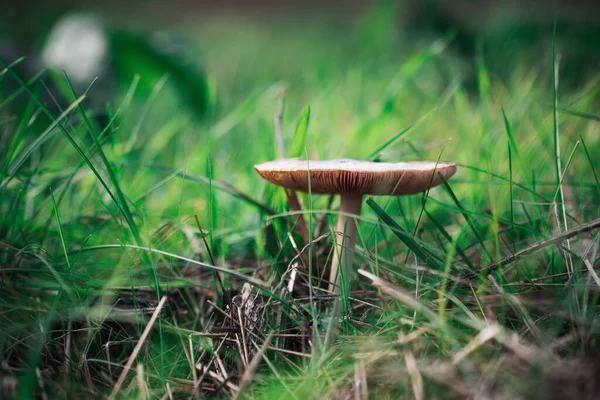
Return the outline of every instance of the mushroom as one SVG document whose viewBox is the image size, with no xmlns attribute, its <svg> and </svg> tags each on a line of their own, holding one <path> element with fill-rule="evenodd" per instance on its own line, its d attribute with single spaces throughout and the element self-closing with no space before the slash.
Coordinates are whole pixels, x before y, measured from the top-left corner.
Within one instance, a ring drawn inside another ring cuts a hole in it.
<svg viewBox="0 0 600 400">
<path fill-rule="evenodd" d="M 348 277 L 357 233 L 358 222 L 356 218 L 360 215 L 363 195 L 390 195 L 394 196 L 416 194 L 443 183 L 436 172 L 440 172 L 446 180 L 456 173 L 456 164 L 425 161 L 404 162 L 396 163 L 362 161 L 351 159 L 340 159 L 324 161 L 306 161 L 298 159 L 282 159 L 253 166 L 263 179 L 288 189 L 317 194 L 340 194 L 340 213 L 336 229 L 336 246 L 340 250 L 334 252 L 330 274 L 330 291 L 339 292 L 341 272 Z"/>
</svg>

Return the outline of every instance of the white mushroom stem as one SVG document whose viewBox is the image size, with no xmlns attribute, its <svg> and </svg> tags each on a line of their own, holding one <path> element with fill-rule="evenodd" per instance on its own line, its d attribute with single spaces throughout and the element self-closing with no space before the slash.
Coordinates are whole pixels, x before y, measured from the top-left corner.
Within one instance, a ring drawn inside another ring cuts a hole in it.
<svg viewBox="0 0 600 400">
<path fill-rule="evenodd" d="M 335 233 L 336 235 L 336 246 L 334 251 L 329 280 L 330 283 L 329 290 L 336 293 L 340 292 L 342 274 L 347 283 L 350 276 L 352 263 L 352 257 L 358 230 L 358 217 L 360 216 L 363 196 L 360 194 L 342 194 L 341 199 L 340 212 Z"/>
</svg>

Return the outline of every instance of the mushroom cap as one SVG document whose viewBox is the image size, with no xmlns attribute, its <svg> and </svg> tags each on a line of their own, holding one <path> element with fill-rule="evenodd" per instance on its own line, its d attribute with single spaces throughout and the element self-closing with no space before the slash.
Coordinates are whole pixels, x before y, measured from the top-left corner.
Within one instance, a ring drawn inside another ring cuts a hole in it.
<svg viewBox="0 0 600 400">
<path fill-rule="evenodd" d="M 422 192 L 443 182 L 436 172 L 440 172 L 446 180 L 454 175 L 457 169 L 456 164 L 427 161 L 420 161 L 393 163 L 364 161 L 351 159 L 339 159 L 324 161 L 318 161 L 294 159 L 280 159 L 280 160 L 263 163 L 254 166 L 255 170 L 266 180 L 272 183 L 286 188 L 305 192 L 309 192 L 309 172 L 310 174 L 310 192 L 317 194 L 360 194 L 383 195 L 408 195 Z"/>
</svg>

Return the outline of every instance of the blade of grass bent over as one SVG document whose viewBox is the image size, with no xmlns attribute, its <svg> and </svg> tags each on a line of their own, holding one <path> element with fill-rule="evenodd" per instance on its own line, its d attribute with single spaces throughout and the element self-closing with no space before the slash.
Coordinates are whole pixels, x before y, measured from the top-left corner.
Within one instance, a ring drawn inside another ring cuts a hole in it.
<svg viewBox="0 0 600 400">
<path fill-rule="evenodd" d="M 132 214 L 127 200 L 124 194 L 114 171 L 100 144 L 92 126 L 83 107 L 80 102 L 78 106 L 78 110 L 88 130 L 88 132 L 94 143 L 103 163 L 116 192 L 116 195 L 119 201 L 117 205 L 121 210 L 134 236 L 136 243 L 140 246 L 144 245 Z M 73 96 L 77 96 L 71 82 L 66 73 L 65 74 L 65 79 L 73 95 Z M 144 260 L 146 264 L 150 264 L 146 255 L 144 255 Z M 154 273 L 153 277 L 156 285 L 156 275 Z M 89 163 L 91 166 L 91 161 Z"/>
<path fill-rule="evenodd" d="M 441 267 L 440 261 L 437 256 L 430 252 L 426 251 L 425 247 L 419 243 L 406 231 L 397 224 L 373 199 L 369 198 L 366 202 L 380 218 L 392 231 L 419 259 L 423 263 L 431 265 L 436 269 L 440 269 Z"/>
</svg>

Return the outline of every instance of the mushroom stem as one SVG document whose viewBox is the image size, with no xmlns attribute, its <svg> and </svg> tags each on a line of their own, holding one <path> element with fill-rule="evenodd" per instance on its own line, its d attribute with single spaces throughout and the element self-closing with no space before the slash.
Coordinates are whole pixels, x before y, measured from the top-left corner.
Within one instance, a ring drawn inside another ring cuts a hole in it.
<svg viewBox="0 0 600 400">
<path fill-rule="evenodd" d="M 329 280 L 330 284 L 329 289 L 332 292 L 339 293 L 341 288 L 341 276 L 343 275 L 347 282 L 351 271 L 352 257 L 358 229 L 358 222 L 357 217 L 360 215 L 362 203 L 362 194 L 351 194 L 349 193 L 341 195 L 340 215 L 339 216 L 335 233 L 336 235 L 336 247 L 334 251 Z"/>
</svg>

